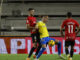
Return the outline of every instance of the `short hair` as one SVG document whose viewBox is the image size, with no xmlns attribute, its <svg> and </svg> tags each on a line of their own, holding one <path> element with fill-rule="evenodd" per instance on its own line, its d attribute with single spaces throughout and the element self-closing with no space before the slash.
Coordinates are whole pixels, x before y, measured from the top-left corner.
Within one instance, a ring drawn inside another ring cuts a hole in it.
<svg viewBox="0 0 80 60">
<path fill-rule="evenodd" d="M 29 8 L 28 11 L 35 10 L 34 8 Z"/>
<path fill-rule="evenodd" d="M 71 12 L 67 12 L 67 17 L 70 17 L 68 18 L 72 17 L 72 13 Z"/>
</svg>

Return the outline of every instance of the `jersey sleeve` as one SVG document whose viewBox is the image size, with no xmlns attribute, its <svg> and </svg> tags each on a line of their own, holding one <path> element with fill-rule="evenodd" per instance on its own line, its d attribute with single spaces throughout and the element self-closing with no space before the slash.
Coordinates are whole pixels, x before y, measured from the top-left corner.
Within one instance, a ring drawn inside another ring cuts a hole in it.
<svg viewBox="0 0 80 60">
<path fill-rule="evenodd" d="M 64 28 L 65 24 L 65 22 L 64 20 L 61 26 L 61 28 Z"/>
<path fill-rule="evenodd" d="M 26 24 L 30 24 L 29 18 L 26 19 Z"/>
<path fill-rule="evenodd" d="M 42 24 L 43 23 L 39 22 L 37 24 L 38 27 L 42 26 Z"/>
</svg>

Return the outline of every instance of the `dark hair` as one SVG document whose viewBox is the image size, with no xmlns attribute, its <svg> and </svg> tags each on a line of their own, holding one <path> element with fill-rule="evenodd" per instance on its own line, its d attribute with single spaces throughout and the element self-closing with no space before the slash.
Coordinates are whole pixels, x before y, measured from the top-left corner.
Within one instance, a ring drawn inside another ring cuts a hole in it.
<svg viewBox="0 0 80 60">
<path fill-rule="evenodd" d="M 68 18 L 72 17 L 72 13 L 70 12 L 68 12 L 67 15 L 67 17 L 70 17 Z"/>
<path fill-rule="evenodd" d="M 29 8 L 28 11 L 34 10 L 34 8 Z"/>
</svg>

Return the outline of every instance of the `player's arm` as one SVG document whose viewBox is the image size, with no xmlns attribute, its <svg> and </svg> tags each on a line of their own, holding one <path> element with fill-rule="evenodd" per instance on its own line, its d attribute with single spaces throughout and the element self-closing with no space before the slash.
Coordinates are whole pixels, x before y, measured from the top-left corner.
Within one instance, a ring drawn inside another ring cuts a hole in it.
<svg viewBox="0 0 80 60">
<path fill-rule="evenodd" d="M 29 29 L 34 29 L 36 27 L 31 27 L 30 24 L 26 24 L 26 27 Z"/>
<path fill-rule="evenodd" d="M 77 26 L 76 36 L 78 34 L 80 30 L 80 26 Z"/>
<path fill-rule="evenodd" d="M 76 34 L 77 35 L 78 34 L 80 30 L 80 26 L 78 22 L 76 21 L 75 20 L 77 29 Z"/>
<path fill-rule="evenodd" d="M 63 36 L 64 38 L 63 29 L 61 26 L 60 30 L 61 36 Z"/>
<path fill-rule="evenodd" d="M 35 29 L 39 29 L 39 26 L 40 28 L 42 24 L 39 22 L 38 22 L 35 27 Z"/>
<path fill-rule="evenodd" d="M 64 25 L 65 27 L 65 22 L 63 22 L 60 28 L 61 37 L 62 35 L 64 37 L 63 31 Z"/>
<path fill-rule="evenodd" d="M 35 27 L 35 29 L 39 29 L 40 23 L 37 23 Z"/>
<path fill-rule="evenodd" d="M 26 25 L 27 29 L 34 29 L 34 27 L 31 27 L 30 24 L 29 18 L 27 18 L 26 21 Z"/>
</svg>

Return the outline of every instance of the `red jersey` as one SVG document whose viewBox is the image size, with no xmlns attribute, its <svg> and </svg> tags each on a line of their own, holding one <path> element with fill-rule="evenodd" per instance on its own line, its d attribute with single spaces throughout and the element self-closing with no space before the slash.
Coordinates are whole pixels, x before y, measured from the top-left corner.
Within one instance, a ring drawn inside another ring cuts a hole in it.
<svg viewBox="0 0 80 60">
<path fill-rule="evenodd" d="M 32 27 L 35 27 L 36 23 L 36 18 L 32 16 L 28 16 L 26 20 L 26 24 L 28 24 Z M 35 33 L 33 29 L 30 29 L 31 34 L 36 33 L 36 31 Z"/>
<path fill-rule="evenodd" d="M 64 20 L 64 21 L 61 26 L 63 28 L 65 28 L 65 40 L 75 40 L 76 35 L 75 31 L 76 27 L 79 27 L 79 25 L 77 21 L 73 19 L 68 19 Z"/>
</svg>

